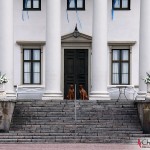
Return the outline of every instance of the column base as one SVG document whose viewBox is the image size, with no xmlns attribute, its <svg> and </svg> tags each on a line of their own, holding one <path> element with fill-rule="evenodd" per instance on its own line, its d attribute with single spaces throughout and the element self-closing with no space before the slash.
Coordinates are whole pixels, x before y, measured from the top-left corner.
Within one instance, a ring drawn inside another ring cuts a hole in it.
<svg viewBox="0 0 150 150">
<path fill-rule="evenodd" d="M 45 92 L 43 95 L 42 100 L 63 100 L 63 96 L 61 92 Z"/>
<path fill-rule="evenodd" d="M 91 92 L 89 98 L 89 100 L 111 100 L 111 99 L 108 92 L 102 92 L 96 91 L 98 92 L 93 91 L 95 92 Z"/>
<path fill-rule="evenodd" d="M 147 95 L 145 91 L 140 91 L 136 94 L 139 94 L 136 96 L 136 100 L 145 100 L 146 96 Z"/>
</svg>

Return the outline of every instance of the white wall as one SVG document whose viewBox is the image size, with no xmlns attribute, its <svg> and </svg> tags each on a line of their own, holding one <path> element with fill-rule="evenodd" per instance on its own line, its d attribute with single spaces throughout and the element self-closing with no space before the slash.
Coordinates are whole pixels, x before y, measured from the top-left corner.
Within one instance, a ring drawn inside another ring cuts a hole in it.
<svg viewBox="0 0 150 150">
<path fill-rule="evenodd" d="M 76 24 L 77 24 L 79 32 L 86 34 L 91 36 L 92 34 L 92 16 L 93 0 L 85 0 L 85 11 L 78 11 L 76 14 L 76 11 L 69 11 L 71 10 L 66 11 L 67 7 L 67 0 L 63 0 L 62 3 L 62 26 L 61 31 L 62 29 L 62 35 L 68 34 L 73 32 Z M 68 14 L 68 20 L 67 19 L 67 12 Z M 80 24 L 81 22 L 81 26 Z M 69 23 L 68 21 L 69 20 Z"/>
<path fill-rule="evenodd" d="M 134 84 L 138 85 L 139 83 L 139 26 L 140 8 L 139 10 L 140 4 L 140 0 L 131 0 L 131 10 L 129 11 L 115 11 L 114 14 L 114 19 L 112 20 L 111 16 L 112 0 L 108 0 L 108 41 L 136 41 L 136 44 L 133 46 L 132 51 L 132 57 L 131 68 L 132 66 L 131 78 L 132 84 Z M 45 41 L 46 39 L 46 0 L 42 0 L 41 9 L 41 11 L 28 11 L 29 16 L 29 20 L 27 17 L 27 14 L 24 15 L 25 21 L 22 20 L 22 16 L 23 0 L 14 0 L 14 56 L 15 60 L 14 64 L 15 76 L 15 82 L 16 84 L 20 83 L 21 79 L 21 64 L 22 66 L 21 57 L 20 46 L 16 45 L 16 41 Z M 81 28 L 78 20 L 76 12 L 74 11 L 68 11 L 68 13 L 69 23 L 67 19 L 67 14 L 66 10 L 67 6 L 67 0 L 61 0 L 62 4 L 61 17 L 61 35 L 65 35 L 73 32 L 76 24 L 77 22 L 79 31 L 85 34 L 92 36 L 92 18 L 93 0 L 85 0 L 86 4 L 85 5 L 85 11 L 78 11 L 78 15 L 82 26 Z M 108 82 L 109 80 L 109 74 L 108 76 Z M 53 13 L 57 13 L 57 11 Z"/>
<path fill-rule="evenodd" d="M 110 0 L 108 0 L 108 41 L 136 41 L 136 44 L 132 47 L 131 60 L 131 84 L 138 85 L 139 85 L 139 32 L 140 24 L 139 26 L 140 20 L 140 0 L 131 0 L 131 10 L 118 11 L 114 11 L 114 18 L 112 19 L 111 9 L 112 7 L 112 1 Z"/>
</svg>

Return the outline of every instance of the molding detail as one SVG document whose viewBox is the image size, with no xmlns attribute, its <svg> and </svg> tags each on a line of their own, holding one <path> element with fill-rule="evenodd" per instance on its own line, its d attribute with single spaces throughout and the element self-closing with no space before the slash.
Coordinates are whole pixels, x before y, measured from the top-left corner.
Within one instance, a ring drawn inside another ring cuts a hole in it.
<svg viewBox="0 0 150 150">
<path fill-rule="evenodd" d="M 76 38 L 73 36 L 73 33 L 69 34 L 68 34 L 61 37 L 61 42 L 64 43 L 92 43 L 92 37 L 88 35 L 86 35 L 82 33 L 80 33 L 80 36 Z"/>
<path fill-rule="evenodd" d="M 108 46 L 132 46 L 136 44 L 136 41 L 108 41 Z"/>
<path fill-rule="evenodd" d="M 17 44 L 21 46 L 43 46 L 47 43 L 44 41 L 16 41 Z"/>
</svg>

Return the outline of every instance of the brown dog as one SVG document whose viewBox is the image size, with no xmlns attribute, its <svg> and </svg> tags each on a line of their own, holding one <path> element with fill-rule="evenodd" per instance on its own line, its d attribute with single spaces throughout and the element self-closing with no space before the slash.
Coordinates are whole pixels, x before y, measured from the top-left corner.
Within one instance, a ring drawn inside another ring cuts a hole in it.
<svg viewBox="0 0 150 150">
<path fill-rule="evenodd" d="M 71 84 L 68 91 L 67 98 L 69 100 L 74 100 L 75 98 L 74 86 Z"/>
<path fill-rule="evenodd" d="M 79 85 L 79 89 L 80 97 L 81 100 L 88 100 L 88 96 L 86 91 L 84 90 L 83 85 Z"/>
</svg>

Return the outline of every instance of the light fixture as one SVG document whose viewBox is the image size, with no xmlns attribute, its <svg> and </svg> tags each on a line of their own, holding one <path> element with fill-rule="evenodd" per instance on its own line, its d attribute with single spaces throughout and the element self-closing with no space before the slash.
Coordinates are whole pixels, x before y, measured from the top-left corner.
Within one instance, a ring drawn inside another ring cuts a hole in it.
<svg viewBox="0 0 150 150">
<path fill-rule="evenodd" d="M 77 25 L 76 23 L 75 31 L 74 29 L 73 35 L 76 39 L 77 38 L 80 36 L 80 32 L 78 30 Z"/>
</svg>

